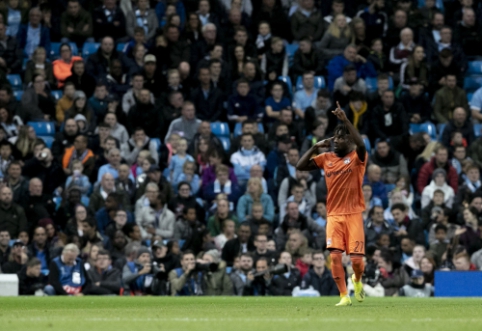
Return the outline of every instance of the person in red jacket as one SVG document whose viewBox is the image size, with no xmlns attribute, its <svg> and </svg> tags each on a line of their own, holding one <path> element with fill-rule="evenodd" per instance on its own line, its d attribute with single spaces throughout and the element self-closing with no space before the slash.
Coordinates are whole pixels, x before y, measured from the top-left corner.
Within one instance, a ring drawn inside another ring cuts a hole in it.
<svg viewBox="0 0 482 331">
<path fill-rule="evenodd" d="M 457 193 L 458 185 L 458 178 L 456 170 L 448 161 L 448 151 L 447 147 L 441 145 L 435 149 L 435 156 L 431 158 L 431 160 L 425 163 L 420 170 L 418 175 L 417 186 L 418 193 L 422 193 L 423 189 L 429 184 L 433 174 L 434 170 L 438 168 L 442 168 L 446 171 L 447 175 L 447 181 L 449 185 L 453 188 L 455 193 Z"/>
</svg>

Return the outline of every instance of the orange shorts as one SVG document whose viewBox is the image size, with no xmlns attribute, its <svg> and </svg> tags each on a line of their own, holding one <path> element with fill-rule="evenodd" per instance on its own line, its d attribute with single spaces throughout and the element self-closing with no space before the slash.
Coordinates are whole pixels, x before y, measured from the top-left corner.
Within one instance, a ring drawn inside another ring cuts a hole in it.
<svg viewBox="0 0 482 331">
<path fill-rule="evenodd" d="M 347 254 L 365 254 L 365 239 L 363 218 L 361 213 L 359 214 L 353 214 L 332 216 L 328 216 L 326 229 L 327 241 L 327 249 L 337 249 L 342 251 L 346 251 Z"/>
</svg>

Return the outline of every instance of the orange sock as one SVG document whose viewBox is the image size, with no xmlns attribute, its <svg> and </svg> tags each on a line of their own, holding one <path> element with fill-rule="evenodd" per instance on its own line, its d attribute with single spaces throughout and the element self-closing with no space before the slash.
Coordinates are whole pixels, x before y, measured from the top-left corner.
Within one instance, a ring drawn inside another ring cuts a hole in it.
<svg viewBox="0 0 482 331">
<path fill-rule="evenodd" d="M 355 274 L 355 281 L 359 282 L 360 281 L 364 271 L 364 265 L 363 256 L 357 255 L 351 255 L 350 258 L 352 263 L 352 267 Z"/>
<path fill-rule="evenodd" d="M 342 252 L 338 252 L 334 251 L 336 252 L 330 252 L 331 260 L 331 264 L 332 274 L 335 282 L 336 282 L 340 295 L 341 296 L 346 296 L 347 294 L 346 282 L 345 277 L 345 272 L 343 268 L 342 261 Z"/>
</svg>

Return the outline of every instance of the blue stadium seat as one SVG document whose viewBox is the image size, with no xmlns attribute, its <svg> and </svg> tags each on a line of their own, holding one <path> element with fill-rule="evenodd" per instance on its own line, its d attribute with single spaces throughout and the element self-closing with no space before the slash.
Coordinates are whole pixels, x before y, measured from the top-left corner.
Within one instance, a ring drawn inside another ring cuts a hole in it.
<svg viewBox="0 0 482 331">
<path fill-rule="evenodd" d="M 291 96 L 293 93 L 293 87 L 291 79 L 289 76 L 280 76 L 277 78 L 281 81 L 282 81 L 287 84 L 290 94 Z"/>
<path fill-rule="evenodd" d="M 50 136 L 38 136 L 38 138 L 43 140 L 48 148 L 51 148 L 54 141 L 54 137 Z"/>
<path fill-rule="evenodd" d="M 24 58 L 22 62 L 22 70 L 25 71 L 26 69 L 27 64 L 29 60 L 28 58 Z"/>
<path fill-rule="evenodd" d="M 63 43 L 56 42 L 52 42 L 51 44 L 50 59 L 54 60 L 59 58 L 60 56 L 60 47 Z M 78 56 L 78 49 L 76 43 L 70 42 L 69 44 L 71 48 L 72 52 L 72 55 Z"/>
<path fill-rule="evenodd" d="M 466 76 L 464 79 L 464 88 L 466 91 L 467 92 L 473 92 L 482 86 L 482 76 Z"/>
<path fill-rule="evenodd" d="M 23 85 L 21 76 L 18 74 L 9 74 L 8 76 L 7 74 L 7 79 L 11 86 L 13 90 L 23 90 Z"/>
<path fill-rule="evenodd" d="M 444 130 L 446 126 L 445 122 L 437 125 L 438 136 L 438 140 L 441 141 Z"/>
<path fill-rule="evenodd" d="M 214 122 L 210 124 L 212 133 L 216 136 L 219 137 L 228 137 L 229 139 L 230 133 L 229 125 L 227 123 L 223 122 Z"/>
<path fill-rule="evenodd" d="M 241 135 L 242 133 L 242 123 L 238 123 L 240 122 L 236 123 L 234 130 L 234 137 L 237 137 Z M 258 123 L 258 132 L 263 133 L 264 133 L 264 128 L 262 124 L 260 123 Z"/>
<path fill-rule="evenodd" d="M 288 55 L 289 67 L 291 67 L 292 66 L 295 52 L 298 50 L 299 46 L 298 44 L 288 44 L 285 46 L 287 57 Z"/>
<path fill-rule="evenodd" d="M 410 129 L 411 133 L 425 132 L 429 134 L 432 140 L 436 140 L 437 138 L 437 132 L 436 128 L 434 124 L 430 122 L 425 122 L 427 123 L 415 124 L 410 124 Z"/>
<path fill-rule="evenodd" d="M 88 207 L 89 206 L 90 198 L 85 196 L 82 196 L 81 198 L 81 202 L 84 206 Z"/>
<path fill-rule="evenodd" d="M 467 74 L 472 74 L 481 75 L 482 73 L 482 61 L 471 61 L 468 63 L 468 67 Z"/>
<path fill-rule="evenodd" d="M 119 52 L 124 52 L 124 49 L 126 44 L 124 43 L 118 43 L 116 47 L 116 50 Z"/>
<path fill-rule="evenodd" d="M 230 150 L 230 146 L 231 142 L 229 137 L 218 137 L 220 140 L 222 144 L 225 151 L 229 151 Z"/>
<path fill-rule="evenodd" d="M 478 137 L 482 136 L 482 124 L 478 123 L 480 124 L 474 124 L 474 134 L 477 138 Z"/>
<path fill-rule="evenodd" d="M 325 78 L 322 76 L 315 76 L 314 79 L 314 87 L 317 89 L 323 89 L 326 87 Z M 296 89 L 297 91 L 303 89 L 302 78 L 302 76 L 298 76 L 297 78 L 296 85 Z"/>
<path fill-rule="evenodd" d="M 55 134 L 55 122 L 28 122 L 27 125 L 30 125 L 35 131 L 37 136 L 54 136 Z"/>
<path fill-rule="evenodd" d="M 467 99 L 469 103 L 470 103 L 473 97 L 474 93 L 467 93 Z"/>
<path fill-rule="evenodd" d="M 51 93 L 57 101 L 62 98 L 63 94 L 63 91 L 61 90 L 55 90 L 51 91 Z"/>
<path fill-rule="evenodd" d="M 96 52 L 100 45 L 100 43 L 93 43 L 88 42 L 84 43 L 82 51 L 82 57 L 85 59 L 89 57 L 89 55 L 90 55 Z"/>
<path fill-rule="evenodd" d="M 56 197 L 53 197 L 53 201 L 55 204 L 56 211 L 58 209 L 59 209 L 60 206 L 62 201 L 62 198 L 58 196 L 54 196 Z"/>
<path fill-rule="evenodd" d="M 15 90 L 17 91 L 13 91 L 13 93 L 17 101 L 21 101 L 21 99 L 23 95 L 24 91 L 22 90 Z"/>
<path fill-rule="evenodd" d="M 378 86 L 378 84 L 377 77 L 367 77 L 365 80 L 366 85 L 369 92 L 373 92 L 377 90 Z M 392 90 L 393 90 L 394 86 L 394 83 L 392 77 L 389 76 L 389 89 Z"/>
<path fill-rule="evenodd" d="M 364 143 L 367 151 L 369 155 L 371 152 L 371 144 L 368 138 L 363 138 Z"/>
<path fill-rule="evenodd" d="M 158 151 L 160 150 L 161 142 L 159 138 L 150 138 L 150 140 L 156 144 L 156 150 Z"/>
</svg>

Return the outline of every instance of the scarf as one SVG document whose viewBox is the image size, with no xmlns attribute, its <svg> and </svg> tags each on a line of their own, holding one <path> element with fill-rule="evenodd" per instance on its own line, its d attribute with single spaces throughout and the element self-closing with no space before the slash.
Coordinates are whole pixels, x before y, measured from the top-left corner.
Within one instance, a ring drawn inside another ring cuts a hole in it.
<svg viewBox="0 0 482 331">
<path fill-rule="evenodd" d="M 112 11 L 108 9 L 104 6 L 104 13 L 106 17 L 108 22 L 111 23 L 113 20 L 115 13 L 115 9 L 112 10 Z"/>
<path fill-rule="evenodd" d="M 243 156 L 253 156 L 256 152 L 257 154 L 257 150 L 254 146 L 251 150 L 248 150 L 243 147 L 241 147 L 240 151 Z"/>
<path fill-rule="evenodd" d="M 479 180 L 474 183 L 475 182 L 471 182 L 466 176 L 465 181 L 466 185 L 473 194 L 477 189 L 481 187 L 481 181 Z"/>
<path fill-rule="evenodd" d="M 226 195 L 230 195 L 231 193 L 231 181 L 229 180 L 225 183 L 223 188 L 221 188 L 221 185 L 218 179 L 216 179 L 214 183 L 214 193 L 218 194 L 221 193 L 225 193 Z"/>
<path fill-rule="evenodd" d="M 354 109 L 351 103 L 350 102 L 349 106 L 353 113 L 353 126 L 358 129 L 358 125 L 360 124 L 361 125 L 360 117 L 367 111 L 367 102 L 363 102 L 361 109 L 358 111 Z"/>
<path fill-rule="evenodd" d="M 256 41 L 256 45 L 258 49 L 261 48 L 265 47 L 265 41 L 271 38 L 271 33 L 268 33 L 267 35 L 263 37 L 262 35 L 258 34 Z"/>
<path fill-rule="evenodd" d="M 289 171 L 289 173 L 291 177 L 296 178 L 296 168 L 294 166 L 287 162 L 287 167 Z"/>
<path fill-rule="evenodd" d="M 74 160 L 80 160 L 83 164 L 85 159 L 89 151 L 87 148 L 80 156 L 78 153 L 76 149 L 74 149 L 72 153 L 68 164 L 69 169 L 71 164 Z"/>
<path fill-rule="evenodd" d="M 135 12 L 137 26 L 141 27 L 144 29 L 146 36 L 148 33 L 148 25 L 147 16 L 148 12 L 147 9 L 143 15 L 139 9 L 138 8 Z"/>
</svg>

